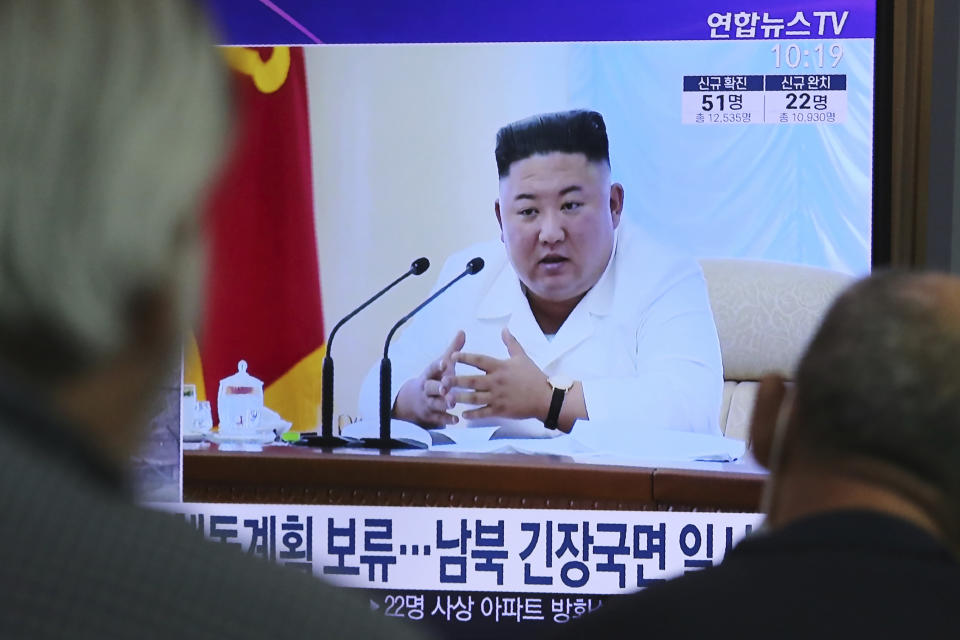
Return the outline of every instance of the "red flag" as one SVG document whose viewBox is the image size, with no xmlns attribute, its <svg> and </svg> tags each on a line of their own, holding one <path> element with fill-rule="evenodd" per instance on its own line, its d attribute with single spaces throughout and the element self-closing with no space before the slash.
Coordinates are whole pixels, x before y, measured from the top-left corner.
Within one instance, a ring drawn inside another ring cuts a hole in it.
<svg viewBox="0 0 960 640">
<path fill-rule="evenodd" d="M 305 71 L 302 47 L 224 48 L 229 63 L 236 71 L 239 102 L 237 148 L 214 192 L 208 220 L 211 256 L 205 312 L 199 336 L 199 363 L 188 347 L 184 380 L 198 385 L 199 398 L 209 397 L 216 421 L 216 392 L 219 380 L 237 371 L 238 360 L 247 360 L 249 373 L 265 382 L 265 404 L 301 430 L 313 429 L 317 423 L 324 340 L 318 260 L 313 213 L 310 145 Z"/>
</svg>

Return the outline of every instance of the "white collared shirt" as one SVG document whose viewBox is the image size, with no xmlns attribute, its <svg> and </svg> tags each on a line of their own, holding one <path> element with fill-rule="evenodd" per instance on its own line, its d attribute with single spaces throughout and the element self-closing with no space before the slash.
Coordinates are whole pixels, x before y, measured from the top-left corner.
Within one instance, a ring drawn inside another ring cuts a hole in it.
<svg viewBox="0 0 960 640">
<path fill-rule="evenodd" d="M 506 325 L 528 355 L 548 377 L 561 374 L 581 382 L 589 420 L 579 420 L 571 432 L 584 444 L 610 449 L 629 430 L 670 429 L 719 435 L 718 420 L 722 394 L 722 370 L 718 339 L 701 270 L 694 260 L 663 247 L 635 226 L 622 219 L 608 265 L 598 281 L 574 309 L 550 341 L 537 324 L 519 280 L 500 241 L 480 243 L 452 256 L 444 266 L 437 283 L 447 283 L 472 257 L 480 255 L 487 264 L 481 273 L 463 279 L 415 317 L 391 347 L 393 398 L 401 386 L 439 356 L 461 328 L 466 332 L 465 352 L 483 354 L 502 359 L 509 357 L 500 332 Z M 505 432 L 518 437 L 551 437 L 559 432 L 546 430 L 539 419 L 507 420 L 501 418 L 467 422 L 467 426 L 503 425 Z M 362 417 L 376 419 L 380 365 L 374 364 L 364 383 L 359 401 Z M 470 366 L 459 364 L 458 375 L 479 373 Z"/>
</svg>

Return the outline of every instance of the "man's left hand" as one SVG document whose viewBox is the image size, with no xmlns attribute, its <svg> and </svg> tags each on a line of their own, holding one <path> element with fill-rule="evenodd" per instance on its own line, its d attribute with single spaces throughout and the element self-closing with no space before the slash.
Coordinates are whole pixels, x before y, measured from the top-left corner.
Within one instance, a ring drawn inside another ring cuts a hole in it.
<svg viewBox="0 0 960 640">
<path fill-rule="evenodd" d="M 442 384 L 449 389 L 457 387 L 471 390 L 452 393 L 455 401 L 482 406 L 462 413 L 464 418 L 471 419 L 493 417 L 546 419 L 552 395 L 552 389 L 546 376 L 528 356 L 508 329 L 503 328 L 502 338 L 510 357 L 506 359 L 499 359 L 483 355 L 461 352 L 454 355 L 455 360 L 475 367 L 485 372 L 485 375 L 449 376 L 444 378 Z"/>
</svg>

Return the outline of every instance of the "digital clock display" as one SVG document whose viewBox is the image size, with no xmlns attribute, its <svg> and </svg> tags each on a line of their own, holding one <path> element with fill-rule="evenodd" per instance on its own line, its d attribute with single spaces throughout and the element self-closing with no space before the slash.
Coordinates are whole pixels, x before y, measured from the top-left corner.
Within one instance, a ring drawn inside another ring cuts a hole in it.
<svg viewBox="0 0 960 640">
<path fill-rule="evenodd" d="M 822 69 L 827 65 L 832 68 L 836 68 L 840 63 L 843 57 L 843 44 L 834 42 L 827 47 L 822 42 L 811 48 L 794 43 L 784 46 L 779 43 L 773 46 L 771 50 L 775 57 L 775 67 L 779 69 L 782 65 L 794 69 L 802 68 L 807 69 Z"/>
</svg>

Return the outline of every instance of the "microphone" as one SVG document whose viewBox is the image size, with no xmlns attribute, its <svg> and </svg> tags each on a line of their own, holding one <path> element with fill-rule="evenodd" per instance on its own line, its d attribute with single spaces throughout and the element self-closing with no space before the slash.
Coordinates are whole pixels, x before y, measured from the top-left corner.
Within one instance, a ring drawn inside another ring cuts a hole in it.
<svg viewBox="0 0 960 640">
<path fill-rule="evenodd" d="M 303 433 L 297 444 L 314 447 L 337 447 L 356 443 L 356 439 L 350 439 L 334 436 L 332 423 L 333 417 L 334 363 L 331 355 L 334 338 L 340 327 L 392 288 L 411 275 L 422 275 L 429 267 L 431 262 L 425 257 L 420 257 L 412 262 L 410 267 L 407 271 L 339 321 L 333 328 L 327 341 L 322 367 L 321 390 L 321 434 L 311 433 Z"/>
<path fill-rule="evenodd" d="M 392 449 L 426 448 L 426 445 L 410 439 L 392 439 L 390 431 L 390 416 L 392 405 L 391 365 L 388 354 L 389 346 L 393 336 L 398 329 L 414 315 L 464 277 L 478 273 L 484 266 L 483 258 L 475 257 L 469 261 L 462 272 L 430 296 L 423 302 L 402 318 L 393 326 L 386 337 L 380 369 L 380 400 L 379 404 L 380 424 L 380 438 L 363 438 L 363 448 Z"/>
</svg>

